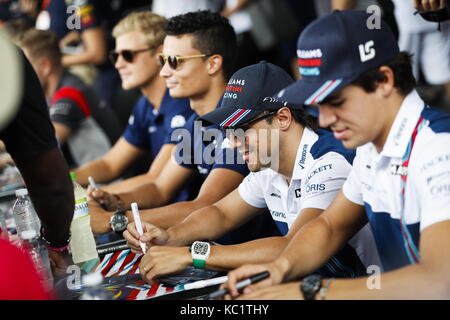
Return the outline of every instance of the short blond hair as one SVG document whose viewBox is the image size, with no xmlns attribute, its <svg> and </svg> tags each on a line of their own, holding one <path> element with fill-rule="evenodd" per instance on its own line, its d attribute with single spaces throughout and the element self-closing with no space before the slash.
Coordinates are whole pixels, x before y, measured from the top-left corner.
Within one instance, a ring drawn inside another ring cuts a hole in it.
<svg viewBox="0 0 450 320">
<path fill-rule="evenodd" d="M 61 58 L 62 60 L 62 54 L 59 47 L 59 42 L 57 36 L 53 31 L 47 30 L 29 29 L 19 36 L 16 41 L 19 46 L 23 49 L 27 49 L 32 57 L 38 59 L 44 57 L 48 58 L 54 66 L 59 67 L 62 65 Z"/>
<path fill-rule="evenodd" d="M 144 11 L 142 12 L 134 12 L 128 15 L 120 21 L 114 28 L 112 34 L 115 39 L 120 36 L 126 33 L 134 31 L 140 31 L 144 34 L 146 43 L 149 47 L 153 48 L 157 48 L 158 46 L 163 44 L 164 39 L 166 35 L 165 26 L 167 22 L 166 18 L 163 17 L 148 11 Z"/>
</svg>

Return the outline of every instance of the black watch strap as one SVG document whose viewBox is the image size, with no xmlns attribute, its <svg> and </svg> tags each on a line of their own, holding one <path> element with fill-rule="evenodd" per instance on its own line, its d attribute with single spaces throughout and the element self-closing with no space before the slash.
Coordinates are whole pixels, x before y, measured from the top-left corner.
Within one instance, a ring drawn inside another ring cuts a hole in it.
<svg viewBox="0 0 450 320">
<path fill-rule="evenodd" d="M 310 275 L 304 278 L 301 283 L 300 287 L 300 291 L 301 291 L 305 300 L 315 300 L 317 294 L 321 288 L 322 286 L 322 276 L 315 274 L 314 275 Z"/>
</svg>

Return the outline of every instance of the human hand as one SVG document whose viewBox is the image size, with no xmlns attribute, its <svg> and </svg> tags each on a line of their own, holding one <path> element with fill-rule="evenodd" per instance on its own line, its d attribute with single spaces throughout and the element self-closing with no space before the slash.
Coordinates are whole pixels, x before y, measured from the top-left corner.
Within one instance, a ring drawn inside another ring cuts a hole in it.
<svg viewBox="0 0 450 320">
<path fill-rule="evenodd" d="M 97 202 L 92 200 L 88 200 L 88 205 L 90 216 L 90 222 L 93 233 L 102 234 L 107 233 L 111 231 L 110 220 L 114 213 L 103 209 L 101 205 Z"/>
<path fill-rule="evenodd" d="M 441 9 L 445 7 L 445 0 L 414 0 L 414 8 L 420 11 L 433 11 Z"/>
<path fill-rule="evenodd" d="M 135 222 L 130 222 L 127 227 L 127 230 L 124 231 L 123 235 L 126 240 L 128 245 L 134 253 L 143 253 L 139 242 L 144 243 L 148 249 L 155 245 L 163 245 L 167 244 L 168 239 L 168 235 L 166 231 L 155 226 L 149 223 L 143 222 L 142 221 L 143 235 L 139 234 L 136 228 Z"/>
<path fill-rule="evenodd" d="M 87 196 L 91 199 L 95 201 L 99 204 L 105 209 L 109 211 L 113 211 L 117 209 L 118 202 L 117 201 L 116 197 L 112 194 L 105 191 L 101 189 L 93 189 L 90 185 L 87 190 Z"/>
<path fill-rule="evenodd" d="M 223 298 L 228 299 L 233 299 L 237 298 L 240 294 L 236 288 L 236 283 L 240 281 L 250 277 L 258 273 L 266 271 L 270 272 L 270 276 L 266 279 L 259 282 L 246 287 L 243 291 L 244 294 L 249 294 L 255 290 L 275 285 L 281 283 L 283 278 L 283 274 L 279 268 L 274 262 L 269 264 L 249 265 L 245 265 L 232 271 L 228 272 L 228 281 L 220 286 L 223 288 L 229 288 L 229 293 Z"/>
<path fill-rule="evenodd" d="M 285 284 L 277 285 L 259 289 L 253 291 L 242 295 L 237 298 L 239 300 L 303 300 L 303 296 L 300 290 L 300 282 L 291 282 Z"/>
<path fill-rule="evenodd" d="M 139 267 L 142 279 L 146 282 L 153 284 L 158 276 L 164 275 L 184 270 L 187 267 L 192 264 L 192 259 L 189 251 L 189 247 L 180 247 L 158 246 L 152 246 L 142 258 Z"/>
<path fill-rule="evenodd" d="M 68 251 L 59 252 L 48 249 L 48 254 L 52 271 L 55 281 L 55 282 L 60 279 L 65 277 L 67 274 L 67 269 L 70 265 L 74 265 L 71 257 Z"/>
</svg>

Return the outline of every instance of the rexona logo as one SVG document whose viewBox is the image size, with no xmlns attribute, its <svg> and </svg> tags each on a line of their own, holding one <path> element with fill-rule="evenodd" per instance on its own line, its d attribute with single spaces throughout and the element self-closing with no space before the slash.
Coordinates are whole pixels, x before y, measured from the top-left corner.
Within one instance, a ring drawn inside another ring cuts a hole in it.
<svg viewBox="0 0 450 320">
<path fill-rule="evenodd" d="M 308 147 L 308 144 L 305 144 L 302 149 L 301 159 L 300 159 L 299 163 L 298 163 L 301 168 L 302 169 L 306 168 L 304 166 L 306 159 Z"/>
<path fill-rule="evenodd" d="M 363 45 L 363 44 L 361 44 L 357 47 L 359 47 L 359 51 L 361 62 L 365 62 L 374 58 L 376 53 L 375 49 L 373 48 L 374 44 L 374 40 L 370 40 Z"/>
</svg>

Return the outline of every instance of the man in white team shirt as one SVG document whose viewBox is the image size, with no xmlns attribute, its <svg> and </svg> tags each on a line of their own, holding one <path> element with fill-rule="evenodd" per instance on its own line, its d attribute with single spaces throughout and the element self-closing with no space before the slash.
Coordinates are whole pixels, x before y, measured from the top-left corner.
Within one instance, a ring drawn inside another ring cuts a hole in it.
<svg viewBox="0 0 450 320">
<path fill-rule="evenodd" d="M 283 102 L 271 97 L 273 93 L 293 82 L 292 78 L 280 68 L 270 63 L 262 62 L 241 69 L 235 73 L 229 82 L 220 108 L 203 116 L 202 120 L 207 123 L 218 124 L 230 134 L 232 146 L 238 148 L 252 173 L 246 177 L 239 187 L 219 202 L 194 212 L 180 224 L 173 226 L 165 231 L 149 224 L 144 224 L 145 234 L 140 239 L 132 223 L 124 234 L 133 250 L 140 251 L 138 239 L 151 247 L 143 258 L 139 269 L 150 283 L 157 276 L 181 270 L 192 264 L 196 267 L 217 270 L 229 270 L 245 263 L 266 262 L 273 260 L 286 246 L 293 234 L 309 221 L 320 215 L 337 194 L 351 169 L 354 152 L 346 149 L 326 130 L 317 130 L 316 119 L 299 107 L 289 107 Z M 341 277 L 353 277 L 365 275 L 367 265 L 380 264 L 370 231 L 367 227 L 358 234 L 326 263 L 314 271 L 324 276 Z M 255 215 L 263 213 L 268 208 L 283 236 L 265 238 L 235 245 L 223 246 L 212 246 L 207 242 L 201 242 L 196 240 L 214 239 L 235 228 Z M 190 253 L 187 245 L 193 243 Z"/>
<path fill-rule="evenodd" d="M 352 170 L 341 191 L 322 215 L 300 230 L 291 241 L 289 247 L 272 263 L 264 265 L 248 265 L 229 273 L 229 283 L 224 285 L 230 288 L 232 298 L 238 295 L 235 282 L 264 270 L 270 270 L 270 278 L 246 289 L 241 299 L 450 299 L 450 282 L 448 274 L 450 267 L 450 115 L 426 106 L 414 89 L 415 83 L 409 55 L 399 50 L 392 32 L 384 21 L 375 29 L 366 28 L 366 23 L 370 15 L 361 11 L 334 12 L 319 19 L 305 29 L 298 41 L 299 62 L 302 79 L 284 90 L 282 98 L 293 103 L 303 102 L 319 106 L 319 122 L 321 126 L 330 127 L 337 139 L 342 140 L 345 147 L 357 150 Z M 375 283 L 369 278 L 333 280 L 307 276 L 300 282 L 278 283 L 300 279 L 325 261 L 366 222 L 370 224 L 384 270 Z M 317 57 L 303 55 L 316 52 Z"/>
</svg>

